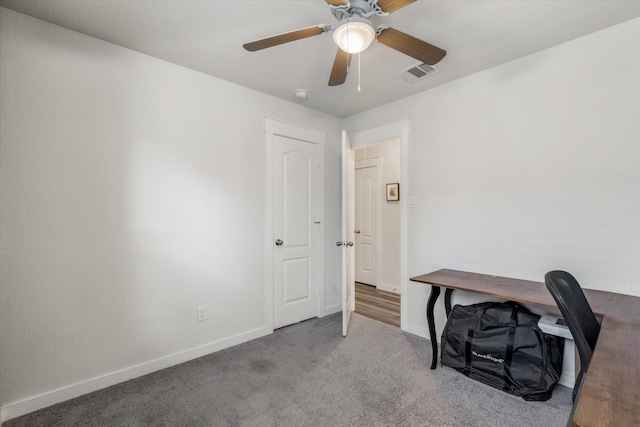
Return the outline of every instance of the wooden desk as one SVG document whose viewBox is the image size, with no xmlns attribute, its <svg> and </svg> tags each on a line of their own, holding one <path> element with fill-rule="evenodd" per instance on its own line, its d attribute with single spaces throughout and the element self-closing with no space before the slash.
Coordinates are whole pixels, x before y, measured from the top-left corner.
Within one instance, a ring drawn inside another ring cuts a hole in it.
<svg viewBox="0 0 640 427">
<path fill-rule="evenodd" d="M 640 426 L 640 298 L 596 290 L 583 290 L 595 314 L 603 317 L 600 334 L 576 405 L 573 421 L 573 426 Z M 445 307 L 448 317 L 451 309 L 451 295 L 454 290 L 462 290 L 519 302 L 557 308 L 556 303 L 542 282 L 528 281 L 445 269 L 411 278 L 411 281 L 423 283 L 433 286 L 427 305 L 427 317 L 433 353 L 431 369 L 437 366 L 438 349 L 433 310 L 442 286 L 446 288 L 445 297 Z"/>
<path fill-rule="evenodd" d="M 578 400 L 573 421 L 575 426 L 640 426 L 640 298 L 621 294 L 614 294 L 602 321 L 601 330 L 585 377 L 580 396 Z"/>
</svg>

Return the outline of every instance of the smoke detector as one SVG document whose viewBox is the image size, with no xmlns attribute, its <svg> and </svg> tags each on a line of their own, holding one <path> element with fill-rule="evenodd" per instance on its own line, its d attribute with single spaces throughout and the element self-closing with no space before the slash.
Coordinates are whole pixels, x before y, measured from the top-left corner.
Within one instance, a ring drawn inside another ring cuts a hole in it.
<svg viewBox="0 0 640 427">
<path fill-rule="evenodd" d="M 308 96 L 308 91 L 304 89 L 296 89 L 294 92 L 296 97 L 299 99 L 303 100 L 307 98 Z"/>
</svg>

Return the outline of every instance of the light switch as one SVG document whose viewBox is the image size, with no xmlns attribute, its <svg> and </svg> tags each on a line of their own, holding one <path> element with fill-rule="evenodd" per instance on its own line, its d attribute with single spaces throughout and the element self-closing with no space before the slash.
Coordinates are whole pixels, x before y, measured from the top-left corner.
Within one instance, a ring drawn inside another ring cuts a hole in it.
<svg viewBox="0 0 640 427">
<path fill-rule="evenodd" d="M 408 204 L 409 208 L 420 208 L 421 206 L 421 200 L 420 196 L 409 196 L 408 199 Z"/>
</svg>

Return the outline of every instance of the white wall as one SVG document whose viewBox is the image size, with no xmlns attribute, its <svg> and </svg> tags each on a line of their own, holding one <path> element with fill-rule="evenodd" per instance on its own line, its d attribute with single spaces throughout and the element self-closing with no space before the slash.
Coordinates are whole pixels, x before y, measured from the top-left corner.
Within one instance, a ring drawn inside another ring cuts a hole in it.
<svg viewBox="0 0 640 427">
<path fill-rule="evenodd" d="M 334 312 L 340 304 L 339 250 L 330 251 L 340 237 L 340 121 L 339 119 L 0 8 L 1 75 L 0 170 L 1 175 L 0 400 L 6 418 L 270 332 L 264 329 L 264 198 L 265 154 L 264 119 L 268 116 L 327 131 L 325 187 L 326 307 Z M 208 305 L 208 321 L 196 323 L 196 306 Z"/>
<path fill-rule="evenodd" d="M 337 240 L 341 240 L 339 222 L 340 155 L 338 119 L 0 8 L 0 233 L 0 403 L 8 416 L 266 333 L 263 328 L 264 116 L 270 116 L 328 131 L 325 182 L 326 307 L 336 309 L 340 300 Z M 409 175 L 401 194 L 422 196 L 422 209 L 409 210 L 409 276 L 445 267 L 537 280 L 548 270 L 559 267 L 573 272 L 586 287 L 640 295 L 640 20 L 635 20 L 344 120 L 349 132 L 410 118 Z M 427 336 L 424 311 L 428 288 L 411 283 L 407 285 L 409 331 Z M 207 304 L 210 320 L 196 324 L 195 306 Z M 439 307 L 438 322 L 442 326 L 445 317 Z"/>
<path fill-rule="evenodd" d="M 408 210 L 408 272 L 410 277 L 443 268 L 457 269 L 541 281 L 546 271 L 562 268 L 573 273 L 584 287 L 640 296 L 640 19 L 636 19 L 346 119 L 344 125 L 350 133 L 409 118 L 411 125 L 408 153 L 408 179 L 402 194 L 421 196 L 422 208 Z M 407 286 L 408 331 L 428 337 L 424 311 L 429 287 L 410 282 Z M 440 303 L 436 312 L 439 336 L 446 317 Z M 479 297 L 463 296 L 454 293 L 454 302 L 466 303 Z"/>
<path fill-rule="evenodd" d="M 380 211 L 381 233 L 378 243 L 381 249 L 380 278 L 379 288 L 383 290 L 400 293 L 401 286 L 400 271 L 401 267 L 400 250 L 400 224 L 401 206 L 399 201 L 386 201 L 386 183 L 400 183 L 400 198 L 404 197 L 401 179 L 401 154 L 400 139 L 396 138 L 373 145 L 355 149 L 355 161 L 369 159 L 380 158 L 382 162 L 381 169 L 381 180 L 378 184 L 378 191 L 381 207 Z"/>
</svg>

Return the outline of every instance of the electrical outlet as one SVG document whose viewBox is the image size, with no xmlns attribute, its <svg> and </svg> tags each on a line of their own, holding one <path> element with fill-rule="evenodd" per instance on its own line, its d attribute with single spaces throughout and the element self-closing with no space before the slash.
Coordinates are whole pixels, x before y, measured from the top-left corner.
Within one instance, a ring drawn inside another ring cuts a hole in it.
<svg viewBox="0 0 640 427">
<path fill-rule="evenodd" d="M 200 322 L 204 321 L 208 319 L 207 312 L 207 305 L 197 306 L 197 321 Z"/>
</svg>

